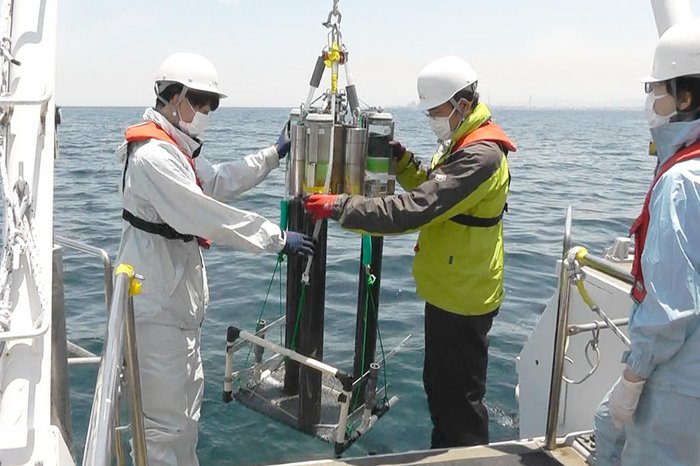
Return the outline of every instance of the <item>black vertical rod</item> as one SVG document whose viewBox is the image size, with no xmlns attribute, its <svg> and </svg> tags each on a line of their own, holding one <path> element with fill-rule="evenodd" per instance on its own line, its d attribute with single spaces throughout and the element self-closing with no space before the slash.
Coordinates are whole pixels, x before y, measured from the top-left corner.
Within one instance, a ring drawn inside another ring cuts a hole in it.
<svg viewBox="0 0 700 466">
<path fill-rule="evenodd" d="M 377 329 L 383 248 L 384 237 L 372 237 L 371 238 L 371 246 L 372 252 L 371 256 L 370 271 L 375 277 L 374 283 L 369 289 L 369 299 L 367 295 L 368 289 L 367 272 L 362 264 L 361 258 L 360 264 L 358 299 L 355 340 L 355 347 L 353 371 L 353 376 L 356 380 L 369 369 L 370 364 L 374 362 L 376 349 Z M 364 390 L 365 380 L 355 388 L 356 392 L 354 399 L 356 400 L 353 407 L 361 404 L 364 400 Z M 365 307 L 366 309 L 366 323 L 365 320 Z M 362 250 L 360 257 L 362 258 Z"/>
<path fill-rule="evenodd" d="M 298 347 L 299 337 L 298 332 L 295 340 L 294 334 L 296 326 L 299 302 L 301 297 L 301 279 L 305 264 L 305 259 L 299 256 L 291 255 L 287 257 L 286 306 L 285 348 L 296 350 L 291 346 L 294 340 L 294 345 Z M 288 201 L 288 231 L 304 231 L 304 211 L 301 197 L 296 197 Z M 285 362 L 284 389 L 286 394 L 295 395 L 299 393 L 299 363 L 287 358 Z"/>
<path fill-rule="evenodd" d="M 326 260 L 327 238 L 327 221 L 323 220 L 315 246 L 315 251 L 310 272 L 310 283 L 307 288 L 297 345 L 297 351 L 302 354 L 318 360 L 323 360 Z M 313 434 L 315 425 L 319 423 L 321 412 L 321 394 L 322 374 L 316 370 L 303 365 L 299 371 L 299 429 Z M 306 230 L 309 234 L 313 232 L 314 224 L 307 216 Z"/>
</svg>

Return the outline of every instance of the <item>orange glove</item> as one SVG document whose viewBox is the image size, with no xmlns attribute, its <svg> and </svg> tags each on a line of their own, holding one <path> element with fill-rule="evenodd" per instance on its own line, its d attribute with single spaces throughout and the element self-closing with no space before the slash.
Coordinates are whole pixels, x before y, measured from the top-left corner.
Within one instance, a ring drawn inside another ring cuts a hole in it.
<svg viewBox="0 0 700 466">
<path fill-rule="evenodd" d="M 307 212 L 310 213 L 314 221 L 330 218 L 332 211 L 332 207 L 338 196 L 329 194 L 312 194 L 305 199 L 304 203 L 304 207 Z"/>
</svg>

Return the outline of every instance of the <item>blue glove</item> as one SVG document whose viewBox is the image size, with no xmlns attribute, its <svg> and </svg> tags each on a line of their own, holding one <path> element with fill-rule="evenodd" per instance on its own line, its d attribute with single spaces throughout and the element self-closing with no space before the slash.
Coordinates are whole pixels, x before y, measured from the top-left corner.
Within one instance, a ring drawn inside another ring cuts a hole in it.
<svg viewBox="0 0 700 466">
<path fill-rule="evenodd" d="M 290 150 L 291 144 L 291 140 L 289 134 L 289 123 L 286 123 L 278 139 L 274 145 L 280 159 L 284 158 L 288 154 Z"/>
<path fill-rule="evenodd" d="M 315 247 L 312 239 L 308 235 L 293 231 L 287 231 L 285 244 L 282 250 L 283 253 L 289 255 L 299 255 L 310 256 L 314 254 Z"/>
</svg>

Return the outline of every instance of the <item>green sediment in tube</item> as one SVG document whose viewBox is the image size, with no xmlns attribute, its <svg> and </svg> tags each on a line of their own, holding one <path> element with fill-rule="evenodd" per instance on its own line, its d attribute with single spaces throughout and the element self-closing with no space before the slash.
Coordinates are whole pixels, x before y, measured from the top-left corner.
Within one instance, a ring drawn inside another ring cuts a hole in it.
<svg viewBox="0 0 700 466">
<path fill-rule="evenodd" d="M 374 173 L 389 173 L 389 159 L 385 157 L 367 157 L 367 170 Z"/>
</svg>

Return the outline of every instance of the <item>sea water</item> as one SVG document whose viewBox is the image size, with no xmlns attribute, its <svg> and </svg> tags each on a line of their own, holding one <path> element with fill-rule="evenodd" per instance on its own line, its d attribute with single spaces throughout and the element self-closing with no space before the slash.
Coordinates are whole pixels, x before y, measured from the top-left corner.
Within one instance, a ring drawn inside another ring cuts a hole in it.
<svg viewBox="0 0 700 466">
<path fill-rule="evenodd" d="M 598 254 L 618 236 L 627 235 L 630 224 L 639 211 L 656 161 L 646 154 L 649 137 L 641 111 L 623 110 L 494 109 L 494 118 L 518 144 L 518 151 L 508 155 L 512 179 L 508 213 L 504 217 L 506 258 L 505 299 L 490 335 L 490 359 L 486 402 L 488 406 L 492 442 L 518 437 L 515 360 L 556 285 L 555 262 L 561 254 L 565 210 L 571 204 L 574 213 L 573 240 Z M 203 330 L 202 352 L 206 381 L 198 451 L 201 465 L 248 465 L 297 461 L 333 456 L 333 445 L 281 425 L 236 403 L 224 404 L 221 399 L 226 327 L 232 324 L 251 331 L 260 313 L 275 265 L 276 256 L 251 254 L 215 247 L 204 253 L 209 279 L 211 302 Z M 59 158 L 56 162 L 55 207 L 55 234 L 105 249 L 114 259 L 119 243 L 122 220 L 118 189 L 122 169 L 112 154 L 122 140 L 125 127 L 140 120 L 144 108 L 63 108 L 63 121 L 59 129 Z M 422 383 L 423 343 L 423 303 L 417 295 L 410 271 L 416 234 L 385 238 L 379 328 L 386 353 L 411 336 L 386 363 L 389 394 L 400 398 L 396 407 L 345 453 L 350 456 L 429 448 L 431 425 Z M 360 237 L 329 224 L 324 361 L 346 370 L 352 369 Z M 273 144 L 288 116 L 288 108 L 222 108 L 214 113 L 201 155 L 216 163 L 234 160 Z M 100 261 L 67 250 L 65 254 L 66 308 L 69 340 L 99 353 L 107 321 Z M 70 368 L 75 453 L 82 456 L 97 368 L 80 366 Z M 427 162 L 436 147 L 425 116 L 413 108 L 390 109 L 396 121 L 395 138 Z M 276 223 L 279 219 L 279 202 L 284 190 L 284 166 L 255 188 L 230 203 L 236 207 L 260 213 Z M 280 315 L 280 287 L 274 282 L 263 314 L 269 321 Z"/>
</svg>

